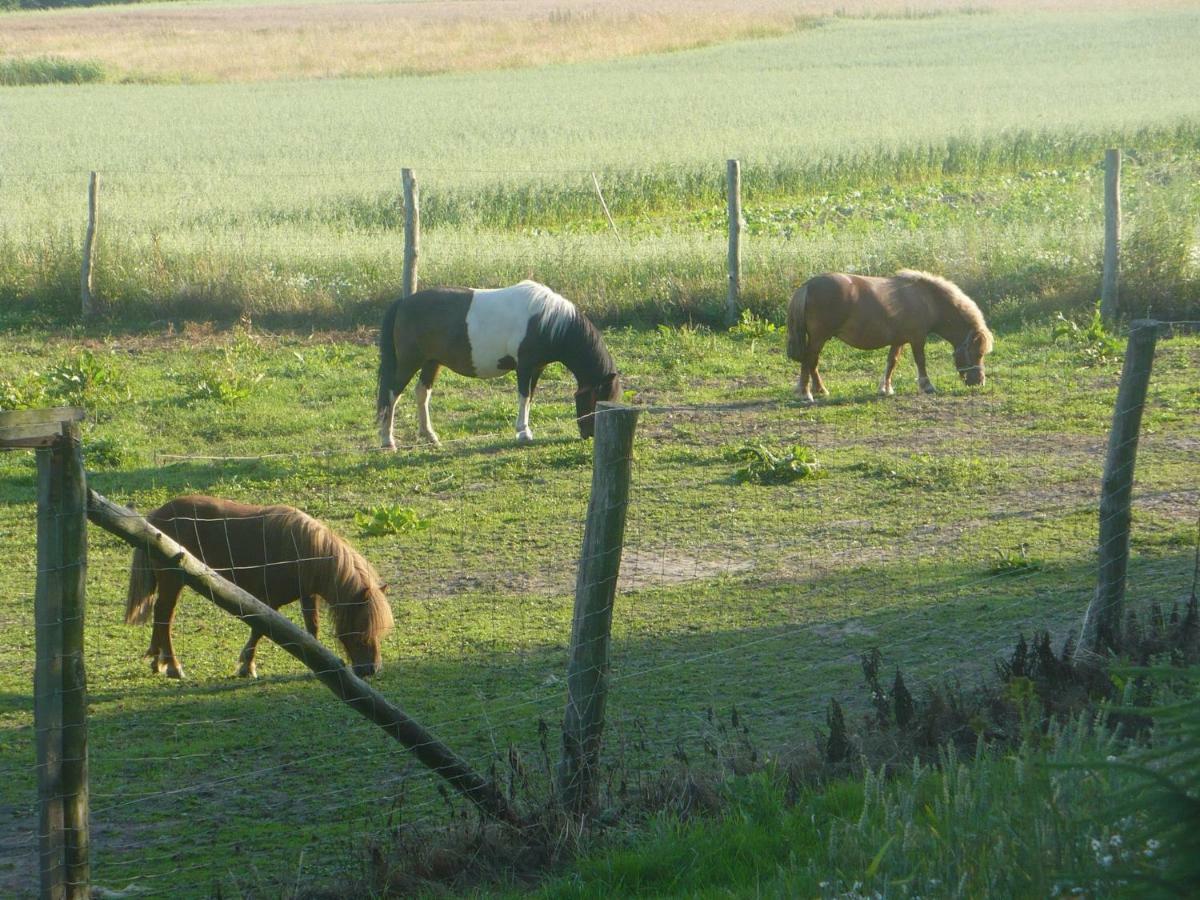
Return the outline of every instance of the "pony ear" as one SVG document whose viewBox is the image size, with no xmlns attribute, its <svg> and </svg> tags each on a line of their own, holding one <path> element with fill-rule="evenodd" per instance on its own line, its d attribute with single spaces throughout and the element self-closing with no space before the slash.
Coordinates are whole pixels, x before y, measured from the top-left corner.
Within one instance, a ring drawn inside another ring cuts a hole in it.
<svg viewBox="0 0 1200 900">
<path fill-rule="evenodd" d="M 386 583 L 380 583 L 379 588 L 380 593 L 387 593 L 388 589 L 390 588 L 390 584 Z"/>
</svg>

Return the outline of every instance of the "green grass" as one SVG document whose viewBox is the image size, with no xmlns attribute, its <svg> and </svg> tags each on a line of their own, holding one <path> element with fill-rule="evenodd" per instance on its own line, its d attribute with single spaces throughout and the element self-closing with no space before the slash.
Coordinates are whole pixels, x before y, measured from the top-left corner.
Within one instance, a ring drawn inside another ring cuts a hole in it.
<svg viewBox="0 0 1200 900">
<path fill-rule="evenodd" d="M 1092 591 L 1098 483 L 1119 362 L 1092 360 L 1046 325 L 1000 330 L 986 388 L 971 392 L 956 381 L 946 345 L 929 348 L 937 396 L 918 395 L 908 364 L 890 401 L 873 396 L 882 357 L 829 346 L 829 400 L 810 408 L 794 403 L 782 335 L 745 327 L 730 335 L 699 328 L 607 331 L 633 400 L 650 406 L 639 426 L 622 582 L 614 623 L 607 759 L 614 778 L 649 778 L 677 748 L 701 768 L 718 719 L 735 707 L 758 747 L 776 753 L 811 735 L 831 694 L 847 700 L 851 729 L 856 728 L 860 653 L 877 644 L 914 687 L 950 671 L 969 682 L 1024 629 L 1072 633 Z M 515 747 L 534 787 L 545 779 L 538 748 L 539 720 L 547 723 L 555 754 L 577 557 L 590 477 L 590 445 L 573 437 L 571 379 L 557 367 L 546 374 L 533 410 L 534 446 L 514 444 L 514 386 L 445 376 L 433 394 L 433 414 L 444 448 L 416 447 L 410 396 L 402 400 L 396 455 L 372 452 L 375 351 L 364 338 L 190 330 L 178 336 L 123 334 L 100 340 L 25 331 L 3 337 L 0 390 L 38 403 L 81 402 L 89 409 L 84 448 L 95 489 L 144 511 L 185 490 L 302 506 L 348 536 L 389 582 L 398 628 L 386 645 L 378 687 L 483 769 Z M 149 636 L 121 623 L 129 549 L 94 528 L 89 547 L 87 661 L 91 690 L 91 759 L 96 880 L 111 888 L 137 881 L 153 895 L 200 896 L 249 884 L 262 893 L 355 876 L 367 836 L 398 822 L 437 821 L 443 806 L 428 777 L 389 740 L 338 704 L 281 649 L 261 646 L 257 683 L 231 678 L 245 628 L 189 593 L 181 604 L 175 640 L 190 680 L 175 684 L 151 675 L 140 656 Z M 1200 430 L 1195 379 L 1200 340 L 1179 337 L 1161 341 L 1139 455 L 1130 603 L 1169 602 L 1186 595 L 1194 552 L 1196 496 L 1189 450 Z M 10 894 L 29 882 L 35 802 L 31 717 L 34 465 L 30 453 L 8 453 L 0 457 L 0 774 L 9 787 L 0 810 L 0 838 L 14 863 L 0 878 Z M 737 449 L 749 442 L 809 448 L 823 475 L 780 485 L 737 484 Z M 411 511 L 426 528 L 376 529 L 376 511 Z M 995 571 L 998 555 L 1022 547 L 1039 565 Z M 215 371 L 246 389 L 198 393 Z"/>
<path fill-rule="evenodd" d="M 104 81 L 107 76 L 102 64 L 92 61 L 81 61 L 51 56 L 44 57 L 0 60 L 0 86 L 7 87 L 24 85 L 81 84 Z"/>
<path fill-rule="evenodd" d="M 473 75 L 242 85 L 108 85 L 5 92 L 5 109 L 23 127 L 0 132 L 0 194 L 7 212 L 0 226 L 0 308 L 15 322 L 73 315 L 87 172 L 98 169 L 102 178 L 98 290 L 114 317 L 141 321 L 170 317 L 236 319 L 242 312 L 292 323 L 372 323 L 400 280 L 402 237 L 398 168 L 415 167 L 423 197 L 422 283 L 492 285 L 536 275 L 611 321 L 716 320 L 724 287 L 723 160 L 743 160 L 747 225 L 744 284 L 748 306 L 777 320 L 791 287 L 817 270 L 885 272 L 907 264 L 943 271 L 992 308 L 1032 294 L 1060 304 L 1094 300 L 1102 229 L 1102 150 L 1112 144 L 1130 149 L 1125 171 L 1128 312 L 1178 313 L 1194 307 L 1197 125 L 1192 97 L 1200 19 L 1194 10 L 954 15 L 900 20 L 840 19 L 792 35 L 631 60 Z M 596 172 L 620 236 L 610 232 L 591 183 Z"/>
<path fill-rule="evenodd" d="M 756 895 L 772 897 L 975 896 L 1048 897 L 1083 889 L 1089 896 L 1123 896 L 1111 873 L 1113 856 L 1141 856 L 1149 846 L 1125 847 L 1121 833 L 1130 831 L 1109 810 L 1111 792 L 1134 783 L 1128 772 L 1093 772 L 1081 764 L 1119 750 L 1117 744 L 1076 727 L 1002 757 L 982 750 L 970 761 L 947 752 L 938 769 L 914 765 L 909 772 L 887 782 L 870 773 L 864 781 L 837 782 L 790 792 L 767 776 L 735 780 L 725 788 L 730 809 L 719 819 L 686 822 L 665 815 L 609 849 L 593 851 L 563 876 L 534 894 L 546 898 L 599 898 L 616 896 L 707 897 Z"/>
</svg>

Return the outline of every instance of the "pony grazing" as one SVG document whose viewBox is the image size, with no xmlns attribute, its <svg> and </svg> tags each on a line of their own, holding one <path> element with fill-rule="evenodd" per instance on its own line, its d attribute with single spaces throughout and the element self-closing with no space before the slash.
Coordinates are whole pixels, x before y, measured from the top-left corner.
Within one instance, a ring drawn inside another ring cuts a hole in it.
<svg viewBox="0 0 1200 900">
<path fill-rule="evenodd" d="M 470 377 L 493 378 L 515 370 L 518 390 L 517 441 L 533 440 L 529 420 L 529 404 L 544 367 L 558 361 L 574 374 L 578 388 L 574 395 L 580 436 L 586 439 L 594 435 L 594 412 L 597 401 L 617 399 L 621 393 L 620 380 L 611 357 L 596 327 L 570 302 L 542 284 L 527 280 L 510 287 L 486 290 L 452 289 L 422 290 L 394 302 L 386 312 L 381 329 L 377 408 L 382 448 L 395 449 L 393 430 L 395 402 L 419 370 L 420 374 L 416 395 L 420 437 L 437 444 L 439 440 L 430 422 L 429 401 L 433 384 L 442 365 Z"/>
<path fill-rule="evenodd" d="M 789 305 L 787 351 L 789 358 L 801 363 L 801 373 L 795 389 L 805 402 L 813 402 L 812 387 L 820 394 L 828 394 L 817 369 L 820 352 L 830 337 L 837 337 L 854 348 L 867 350 L 890 347 L 885 371 L 879 386 L 880 395 L 893 395 L 892 376 L 904 344 L 911 344 L 922 392 L 931 393 L 935 390 L 927 375 L 924 350 L 928 334 L 935 333 L 953 344 L 956 370 L 968 386 L 985 384 L 983 357 L 993 349 L 992 336 L 977 305 L 951 281 L 922 271 L 902 270 L 890 278 L 830 273 L 811 278 L 794 293 Z"/>
<path fill-rule="evenodd" d="M 195 495 L 175 498 L 147 515 L 149 521 L 217 572 L 275 610 L 299 598 L 306 628 L 315 638 L 318 634 L 318 600 L 323 600 L 332 614 L 336 634 L 349 656 L 356 675 L 371 676 L 381 669 L 380 640 L 393 628 L 393 617 L 378 575 L 368 561 L 325 524 L 288 505 L 254 506 L 213 497 Z M 152 670 L 176 679 L 185 677 L 172 645 L 171 629 L 177 600 L 184 584 L 179 571 L 154 559 L 143 549 L 134 550 L 126 607 L 126 624 L 144 624 L 153 608 L 153 631 L 147 655 Z M 263 633 L 253 628 L 240 656 L 237 676 L 256 677 L 255 652 Z"/>
</svg>

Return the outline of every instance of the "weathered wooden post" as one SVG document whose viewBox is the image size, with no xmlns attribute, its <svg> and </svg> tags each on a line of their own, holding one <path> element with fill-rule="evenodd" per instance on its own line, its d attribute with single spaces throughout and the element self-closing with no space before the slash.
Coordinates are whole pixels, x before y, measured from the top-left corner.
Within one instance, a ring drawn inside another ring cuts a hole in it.
<svg viewBox="0 0 1200 900">
<path fill-rule="evenodd" d="M 81 271 L 81 314 L 85 319 L 91 317 L 94 313 L 93 277 L 97 222 L 98 200 L 98 173 L 93 170 L 90 174 L 88 208 L 89 216 L 83 249 Z"/>
<path fill-rule="evenodd" d="M 741 208 L 741 189 L 740 162 L 736 159 L 729 159 L 727 163 L 728 250 L 727 255 L 728 283 L 726 314 L 726 322 L 730 327 L 737 322 L 740 307 L 741 267 L 741 237 L 743 224 Z"/>
<path fill-rule="evenodd" d="M 1139 320 L 1131 324 L 1124 365 L 1115 404 L 1102 486 L 1099 514 L 1098 575 L 1097 587 L 1084 618 L 1076 659 L 1085 661 L 1119 648 L 1130 537 L 1132 486 L 1140 427 L 1153 361 L 1158 329 L 1157 321 Z"/>
<path fill-rule="evenodd" d="M 1108 149 L 1105 158 L 1105 238 L 1101 300 L 1101 317 L 1108 322 L 1116 320 L 1119 304 L 1119 249 L 1121 234 L 1120 181 L 1121 155 L 1120 149 Z"/>
<path fill-rule="evenodd" d="M 402 283 L 402 296 L 406 297 L 416 292 L 418 283 L 419 231 L 420 227 L 419 208 L 419 195 L 416 177 L 412 169 L 404 168 L 402 173 L 404 200 L 405 232 L 404 257 Z"/>
<path fill-rule="evenodd" d="M 86 681 L 83 654 L 86 564 L 86 486 L 80 443 L 81 409 L 58 409 L 0 412 L 0 449 L 34 448 L 37 456 L 37 573 L 34 603 L 35 641 L 34 707 L 39 801 L 39 846 L 40 896 L 46 900 L 78 900 L 89 896 L 89 827 Z"/>
<path fill-rule="evenodd" d="M 576 814 L 587 813 L 595 798 L 595 780 L 604 723 L 612 614 L 622 552 L 631 474 L 632 446 L 639 410 L 615 403 L 597 403 L 592 485 L 577 578 L 567 677 L 567 698 L 558 775 L 559 791 L 564 807 Z"/>
</svg>

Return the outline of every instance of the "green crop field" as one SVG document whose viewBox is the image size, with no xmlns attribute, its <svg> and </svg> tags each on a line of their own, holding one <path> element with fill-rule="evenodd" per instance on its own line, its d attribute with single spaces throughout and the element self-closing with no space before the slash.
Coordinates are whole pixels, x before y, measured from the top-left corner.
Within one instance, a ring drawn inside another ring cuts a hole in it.
<svg viewBox="0 0 1200 900">
<path fill-rule="evenodd" d="M 626 60 L 428 77 L 189 85 L 115 84 L 1 89 L 0 174 L 0 303 L 20 320 L 70 309 L 75 293 L 88 170 L 99 170 L 102 184 L 97 286 L 114 317 L 274 315 L 323 324 L 373 322 L 381 299 L 395 291 L 401 254 L 400 168 L 415 168 L 423 193 L 423 278 L 426 283 L 497 284 L 536 274 L 608 319 L 667 321 L 713 316 L 722 290 L 724 159 L 742 159 L 750 233 L 745 262 L 748 303 L 775 316 L 790 285 L 811 272 L 837 267 L 876 272 L 911 264 L 951 273 L 986 302 L 1029 287 L 1087 302 L 1103 218 L 1098 163 L 1107 143 L 1131 148 L 1125 188 L 1130 233 L 1194 229 L 1198 116 L 1192 87 L 1200 81 L 1200 13 L 1190 9 L 1125 11 L 992 13 L 921 18 L 835 19 L 779 37 Z M 595 172 L 615 217 L 617 235 L 609 232 L 591 179 Z"/>
<path fill-rule="evenodd" d="M 197 3 L 0 14 L 0 409 L 81 404 L 90 485 L 143 512 L 184 491 L 304 507 L 350 539 L 383 573 L 397 621 L 374 685 L 525 803 L 542 799 L 558 753 L 574 583 L 590 481 L 591 445 L 576 438 L 569 374 L 551 367 L 533 404 L 534 445 L 514 443 L 515 385 L 444 376 L 431 401 L 441 449 L 416 444 L 411 394 L 397 410 L 398 454 L 374 450 L 375 337 L 384 305 L 398 293 L 404 239 L 399 170 L 414 167 L 422 190 L 421 284 L 501 285 L 529 276 L 554 286 L 600 323 L 640 417 L 614 637 L 603 794 L 614 809 L 668 764 L 722 772 L 731 740 L 784 760 L 820 728 L 831 696 L 861 719 L 861 654 L 874 646 L 917 687 L 948 675 L 972 686 L 1023 631 L 1074 635 L 1093 587 L 1099 480 L 1123 349 L 1122 326 L 1088 328 L 1100 285 L 1105 147 L 1123 147 L 1122 315 L 1200 320 L 1200 106 L 1200 13 L 1190 3 L 1104 4 L 996 0 L 953 11 L 938 1 L 837 14 L 815 2 L 714 3 L 701 28 L 688 5 L 662 0 L 614 17 L 528 0 L 467 27 L 454 4 L 356 4 L 345 32 L 319 38 L 338 5 Z M 412 824 L 434 831 L 460 814 L 402 748 L 340 704 L 290 655 L 263 642 L 257 682 L 231 677 L 246 629 L 191 592 L 182 598 L 175 636 L 187 680 L 155 677 L 141 658 L 149 633 L 122 623 L 130 551 L 94 526 L 89 545 L 87 633 L 94 883 L 132 896 L 357 896 L 367 882 L 373 851 Z M 944 342 L 929 346 L 936 396 L 918 395 L 907 356 L 892 399 L 874 396 L 884 357 L 830 344 L 821 362 L 833 396 L 811 408 L 795 403 L 781 320 L 793 287 L 822 269 L 885 273 L 908 265 L 948 275 L 977 299 L 997 335 L 984 389 L 962 386 Z M 0 896 L 36 893 L 37 795 L 30 685 L 34 666 L 35 466 L 32 453 L 0 453 Z M 1183 326 L 1160 339 L 1138 460 L 1129 600 L 1136 609 L 1187 599 L 1197 547 L 1200 338 Z M 743 161 L 745 320 L 731 331 L 721 325 L 726 289 L 725 159 Z M 412 34 L 447 51 L 327 68 L 369 38 L 376 13 L 429 14 Z M 88 172 L 101 173 L 96 322 L 76 321 Z M 755 484 L 747 466 L 769 454 L 816 463 L 791 484 Z M 508 33 L 541 50 L 479 56 L 469 45 Z M 209 61 L 169 53 L 210 18 Z"/>
</svg>

